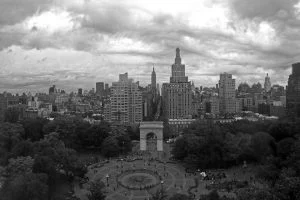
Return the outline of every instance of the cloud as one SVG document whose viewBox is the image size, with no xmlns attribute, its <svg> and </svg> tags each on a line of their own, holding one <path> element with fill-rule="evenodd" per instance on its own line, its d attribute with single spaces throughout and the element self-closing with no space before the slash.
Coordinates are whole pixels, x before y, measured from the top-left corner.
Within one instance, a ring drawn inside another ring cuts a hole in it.
<svg viewBox="0 0 300 200">
<path fill-rule="evenodd" d="M 139 0 L 100 0 L 58 0 L 48 1 L 28 0 L 26 5 L 22 6 L 22 11 L 10 20 L 0 20 L 0 60 L 3 64 L 1 69 L 4 76 L 9 75 L 10 79 L 4 79 L 10 84 L 19 86 L 18 80 L 26 87 L 39 89 L 38 82 L 46 89 L 48 83 L 65 84 L 68 89 L 73 90 L 77 87 L 94 87 L 94 82 L 99 81 L 111 82 L 118 80 L 118 74 L 126 72 L 136 80 L 145 85 L 149 83 L 153 62 L 156 66 L 158 82 L 168 81 L 170 74 L 170 66 L 174 62 L 175 48 L 180 46 L 183 60 L 186 65 L 186 72 L 196 84 L 213 85 L 217 82 L 219 73 L 227 71 L 237 76 L 237 83 L 240 80 L 252 82 L 263 81 L 267 71 L 274 78 L 274 82 L 285 84 L 288 76 L 291 63 L 300 59 L 299 11 L 294 0 L 252 0 L 229 0 L 225 1 L 217 0 L 191 0 L 184 2 L 180 0 L 153 1 Z M 18 11 L 11 6 L 15 1 L 0 0 L 0 6 L 5 12 L 9 10 Z M 24 77 L 25 72 L 31 72 Z M 17 78 L 14 82 L 12 77 Z"/>
<path fill-rule="evenodd" d="M 232 0 L 231 4 L 233 9 L 241 18 L 252 19 L 256 18 L 265 19 L 273 19 L 275 18 L 280 19 L 284 19 L 290 17 L 294 17 L 294 5 L 295 5 L 300 1 L 296 0 L 250 0 L 252 1 L 246 0 Z"/>
<path fill-rule="evenodd" d="M 46 9 L 50 6 L 53 1 L 51 0 L 1 0 L 0 3 L 0 28 L 2 24 L 3 25 L 12 25 L 18 23 L 26 18 L 31 16 L 35 13 Z"/>
</svg>

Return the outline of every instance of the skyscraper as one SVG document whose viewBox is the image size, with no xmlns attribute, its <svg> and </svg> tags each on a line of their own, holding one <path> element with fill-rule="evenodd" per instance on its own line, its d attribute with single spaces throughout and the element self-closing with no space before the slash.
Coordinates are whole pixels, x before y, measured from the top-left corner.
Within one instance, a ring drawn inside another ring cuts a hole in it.
<svg viewBox="0 0 300 200">
<path fill-rule="evenodd" d="M 232 74 L 224 73 L 222 74 L 220 74 L 219 87 L 219 95 L 220 107 L 219 105 L 220 114 L 235 113 L 236 111 L 236 104 L 235 85 L 235 79 L 232 79 Z"/>
<path fill-rule="evenodd" d="M 83 95 L 83 91 L 82 88 L 79 88 L 78 90 L 78 94 L 76 95 L 81 96 Z"/>
<path fill-rule="evenodd" d="M 271 85 L 270 76 L 269 78 L 268 73 L 266 77 L 265 76 L 264 88 L 265 92 L 269 92 L 271 89 Z"/>
<path fill-rule="evenodd" d="M 153 69 L 151 76 L 151 86 L 152 90 L 155 90 L 156 88 L 156 73 L 154 69 L 154 66 Z"/>
<path fill-rule="evenodd" d="M 110 112 L 105 111 L 106 113 L 110 113 L 110 120 L 106 115 L 105 118 L 108 121 L 114 121 L 122 123 L 136 123 L 142 121 L 142 96 L 140 90 L 139 92 L 138 84 L 134 83 L 133 80 L 128 78 L 128 73 L 119 75 L 119 82 L 113 82 L 111 89 L 110 106 L 107 106 L 107 108 L 111 109 Z"/>
<path fill-rule="evenodd" d="M 49 94 L 53 94 L 57 92 L 56 86 L 54 84 L 53 86 L 49 88 Z"/>
<path fill-rule="evenodd" d="M 292 74 L 289 76 L 287 89 L 286 94 L 286 100 L 287 112 L 288 116 L 294 119 L 300 119 L 300 63 L 296 63 L 292 65 Z"/>
<path fill-rule="evenodd" d="M 96 85 L 96 95 L 102 97 L 104 96 L 104 82 L 97 82 Z"/>
<path fill-rule="evenodd" d="M 170 83 L 164 83 L 162 87 L 163 106 L 164 114 L 168 119 L 172 119 L 189 118 L 192 113 L 192 97 L 191 84 L 188 80 L 188 78 L 185 74 L 185 65 L 181 63 L 180 50 L 178 47 L 176 51 L 175 63 L 172 66 L 172 72 L 171 70 L 172 75 L 170 78 Z"/>
</svg>

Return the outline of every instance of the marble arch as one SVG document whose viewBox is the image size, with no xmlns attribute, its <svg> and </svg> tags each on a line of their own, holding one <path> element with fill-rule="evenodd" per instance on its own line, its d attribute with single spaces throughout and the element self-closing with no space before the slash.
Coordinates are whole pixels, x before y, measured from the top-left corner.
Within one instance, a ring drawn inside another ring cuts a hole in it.
<svg viewBox="0 0 300 200">
<path fill-rule="evenodd" d="M 153 133 L 156 135 L 157 141 L 157 151 L 163 151 L 163 122 L 159 121 L 151 121 L 147 122 L 141 122 L 140 125 L 140 150 L 142 151 L 146 151 L 147 147 L 147 136 L 149 133 Z"/>
</svg>

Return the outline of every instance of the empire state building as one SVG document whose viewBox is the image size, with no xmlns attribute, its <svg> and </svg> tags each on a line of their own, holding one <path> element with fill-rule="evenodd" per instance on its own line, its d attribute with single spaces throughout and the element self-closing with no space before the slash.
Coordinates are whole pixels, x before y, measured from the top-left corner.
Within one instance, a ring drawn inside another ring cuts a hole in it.
<svg viewBox="0 0 300 200">
<path fill-rule="evenodd" d="M 175 62 L 171 68 L 171 72 L 170 83 L 164 83 L 162 88 L 163 108 L 164 115 L 169 119 L 177 119 L 190 118 L 192 111 L 192 95 L 191 84 L 188 80 L 188 76 L 185 76 L 185 65 L 181 63 L 180 49 L 177 47 L 176 52 Z"/>
</svg>

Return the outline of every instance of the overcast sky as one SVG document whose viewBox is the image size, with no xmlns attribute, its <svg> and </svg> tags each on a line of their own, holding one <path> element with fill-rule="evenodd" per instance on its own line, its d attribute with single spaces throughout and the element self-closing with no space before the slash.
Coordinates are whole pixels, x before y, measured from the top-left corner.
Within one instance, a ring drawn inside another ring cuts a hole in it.
<svg viewBox="0 0 300 200">
<path fill-rule="evenodd" d="M 181 48 L 181 56 L 186 67 L 186 73 L 196 86 L 214 86 L 218 81 L 220 73 L 225 72 L 232 73 L 239 83 L 246 81 L 251 84 L 258 81 L 263 83 L 266 72 L 270 74 L 272 83 L 286 85 L 288 76 L 291 72 L 291 64 L 300 61 L 300 5 L 298 0 L 0 0 L 0 92 L 7 91 L 17 92 L 24 91 L 47 91 L 50 85 L 56 84 L 58 88 L 63 88 L 68 91 L 75 90 L 80 87 L 87 89 L 95 87 L 95 82 L 101 81 L 110 83 L 118 79 L 118 74 L 128 72 L 130 76 L 143 85 L 150 83 L 152 67 L 154 63 L 157 76 L 157 82 L 161 83 L 169 80 L 171 65 L 174 61 L 176 47 Z"/>
</svg>

